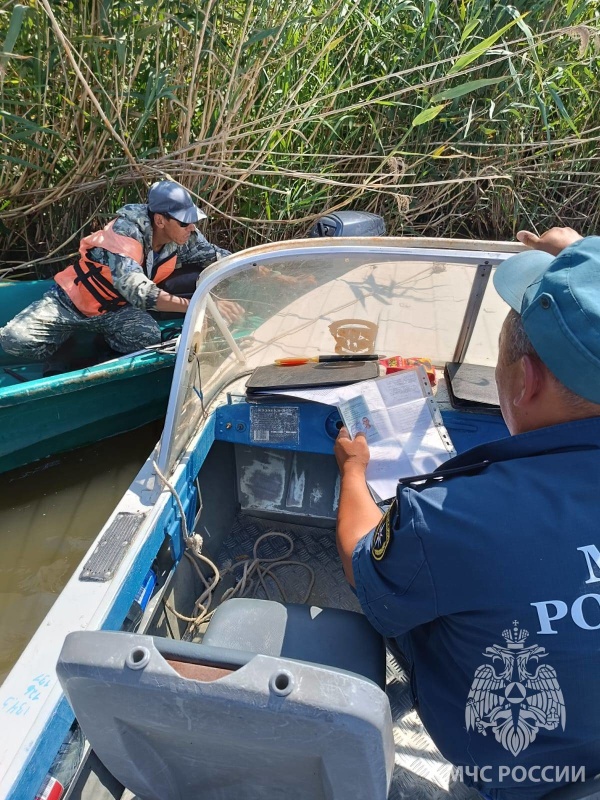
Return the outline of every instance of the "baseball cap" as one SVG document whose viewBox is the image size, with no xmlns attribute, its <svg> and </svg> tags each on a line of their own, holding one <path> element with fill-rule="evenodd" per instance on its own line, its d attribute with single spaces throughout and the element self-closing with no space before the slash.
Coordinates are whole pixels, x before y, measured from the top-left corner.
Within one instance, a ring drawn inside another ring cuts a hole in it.
<svg viewBox="0 0 600 800">
<path fill-rule="evenodd" d="M 524 328 L 538 355 L 555 377 L 576 394 L 593 402 L 600 403 L 600 237 L 590 236 L 576 242 L 563 250 L 555 257 L 543 252 L 531 250 L 509 257 L 494 272 L 494 285 L 501 297 L 521 316 Z"/>
<path fill-rule="evenodd" d="M 197 207 L 188 191 L 176 182 L 166 180 L 154 183 L 151 187 L 148 194 L 148 207 L 151 212 L 156 213 L 167 214 L 181 222 L 191 224 L 206 218 L 206 214 Z"/>
</svg>

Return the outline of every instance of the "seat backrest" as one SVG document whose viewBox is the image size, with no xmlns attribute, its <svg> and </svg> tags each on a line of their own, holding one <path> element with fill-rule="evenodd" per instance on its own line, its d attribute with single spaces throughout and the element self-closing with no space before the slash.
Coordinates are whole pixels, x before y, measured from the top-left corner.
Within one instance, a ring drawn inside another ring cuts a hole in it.
<svg viewBox="0 0 600 800">
<path fill-rule="evenodd" d="M 389 703 L 383 690 L 361 676 L 301 661 L 195 645 L 179 647 L 162 642 L 162 656 L 152 637 L 120 632 L 74 632 L 67 637 L 57 665 L 57 674 L 84 732 L 99 757 L 119 781 L 143 800 L 181 800 L 201 795 L 202 800 L 278 798 L 289 800 L 345 800 L 349 797 L 382 800 L 387 796 L 394 759 Z"/>
</svg>

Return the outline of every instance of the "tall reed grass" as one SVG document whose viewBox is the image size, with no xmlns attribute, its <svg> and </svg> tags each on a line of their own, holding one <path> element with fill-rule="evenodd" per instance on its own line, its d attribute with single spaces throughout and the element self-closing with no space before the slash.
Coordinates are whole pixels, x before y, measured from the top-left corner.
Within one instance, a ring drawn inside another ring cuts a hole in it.
<svg viewBox="0 0 600 800">
<path fill-rule="evenodd" d="M 517 228 L 569 224 L 584 231 L 599 230 L 600 50 L 599 0 L 521 0 L 519 7 L 486 0 L 206 0 L 202 3 L 179 0 L 34 0 L 0 4 L 0 243 L 4 252 L 2 274 L 49 274 L 76 250 L 79 235 L 102 223 L 123 203 L 143 200 L 150 182 L 167 176 L 180 181 L 198 195 L 211 217 L 207 234 L 218 243 L 236 249 L 262 241 L 302 235 L 317 216 L 331 209 L 358 208 L 384 214 L 390 234 L 511 238 Z"/>
</svg>

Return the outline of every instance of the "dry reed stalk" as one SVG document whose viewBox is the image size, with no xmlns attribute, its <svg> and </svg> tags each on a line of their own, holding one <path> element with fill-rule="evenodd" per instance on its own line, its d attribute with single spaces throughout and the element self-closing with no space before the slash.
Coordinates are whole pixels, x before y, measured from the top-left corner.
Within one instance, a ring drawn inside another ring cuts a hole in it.
<svg viewBox="0 0 600 800">
<path fill-rule="evenodd" d="M 504 238 L 520 213 L 538 225 L 555 217 L 599 223 L 596 146 L 600 129 L 598 88 L 573 71 L 593 70 L 593 27 L 584 53 L 566 41 L 585 17 L 531 31 L 526 26 L 452 75 L 448 72 L 458 57 L 484 36 L 472 34 L 460 42 L 461 27 L 446 14 L 425 22 L 414 15 L 415 36 L 412 50 L 400 26 L 395 38 L 378 26 L 378 12 L 396 21 L 394 6 L 379 0 L 346 3 L 343 17 L 340 0 L 323 9 L 320 17 L 302 18 L 295 0 L 270 7 L 274 35 L 264 30 L 265 10 L 252 1 L 240 8 L 210 0 L 203 8 L 183 2 L 174 9 L 161 0 L 149 7 L 146 17 L 129 9 L 103 19 L 100 3 L 91 0 L 79 18 L 60 15 L 61 6 L 54 6 L 54 21 L 40 29 L 45 51 L 56 53 L 54 74 L 49 59 L 41 62 L 47 78 L 39 94 L 39 129 L 15 137 L 11 157 L 28 162 L 22 169 L 6 161 L 0 175 L 0 220 L 15 226 L 3 238 L 7 248 L 20 241 L 35 254 L 40 239 L 48 237 L 51 252 L 60 252 L 60 238 L 71 239 L 98 206 L 106 215 L 131 196 L 143 196 L 149 181 L 169 175 L 183 182 L 217 212 L 239 244 L 290 235 L 324 211 L 356 204 L 387 216 L 390 232 L 466 233 L 496 226 L 493 231 Z M 414 128 L 411 121 L 435 94 L 490 74 L 504 76 L 502 87 L 449 102 L 434 123 Z M 550 85 L 540 64 L 567 58 L 574 81 Z M 9 140 L 17 122 L 1 117 L 0 129 Z M 519 139 L 519 123 L 531 129 L 530 141 Z M 30 113 L 13 88 L 14 108 Z M 540 181 L 547 180 L 548 197 L 540 198 Z M 549 3 L 535 3 L 541 20 Z M 160 25 L 160 34 L 145 32 L 151 25 Z M 264 204 L 264 220 L 252 223 Z M 562 91 L 562 111 L 554 96 Z M 0 93 L 5 98 L 8 84 L 4 80 Z M 13 61 L 15 76 L 23 62 Z M 436 51 L 419 44 L 429 40 Z M 50 129 L 59 135 L 55 144 Z"/>
</svg>

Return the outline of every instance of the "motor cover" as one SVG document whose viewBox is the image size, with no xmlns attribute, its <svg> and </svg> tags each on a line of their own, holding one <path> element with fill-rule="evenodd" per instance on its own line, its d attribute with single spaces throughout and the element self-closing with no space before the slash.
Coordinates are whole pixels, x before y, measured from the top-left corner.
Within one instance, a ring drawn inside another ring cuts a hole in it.
<svg viewBox="0 0 600 800">
<path fill-rule="evenodd" d="M 385 222 L 381 216 L 369 212 L 345 210 L 332 213 L 323 217 L 314 225 L 309 234 L 311 238 L 334 236 L 340 237 L 375 236 L 386 236 Z"/>
</svg>

